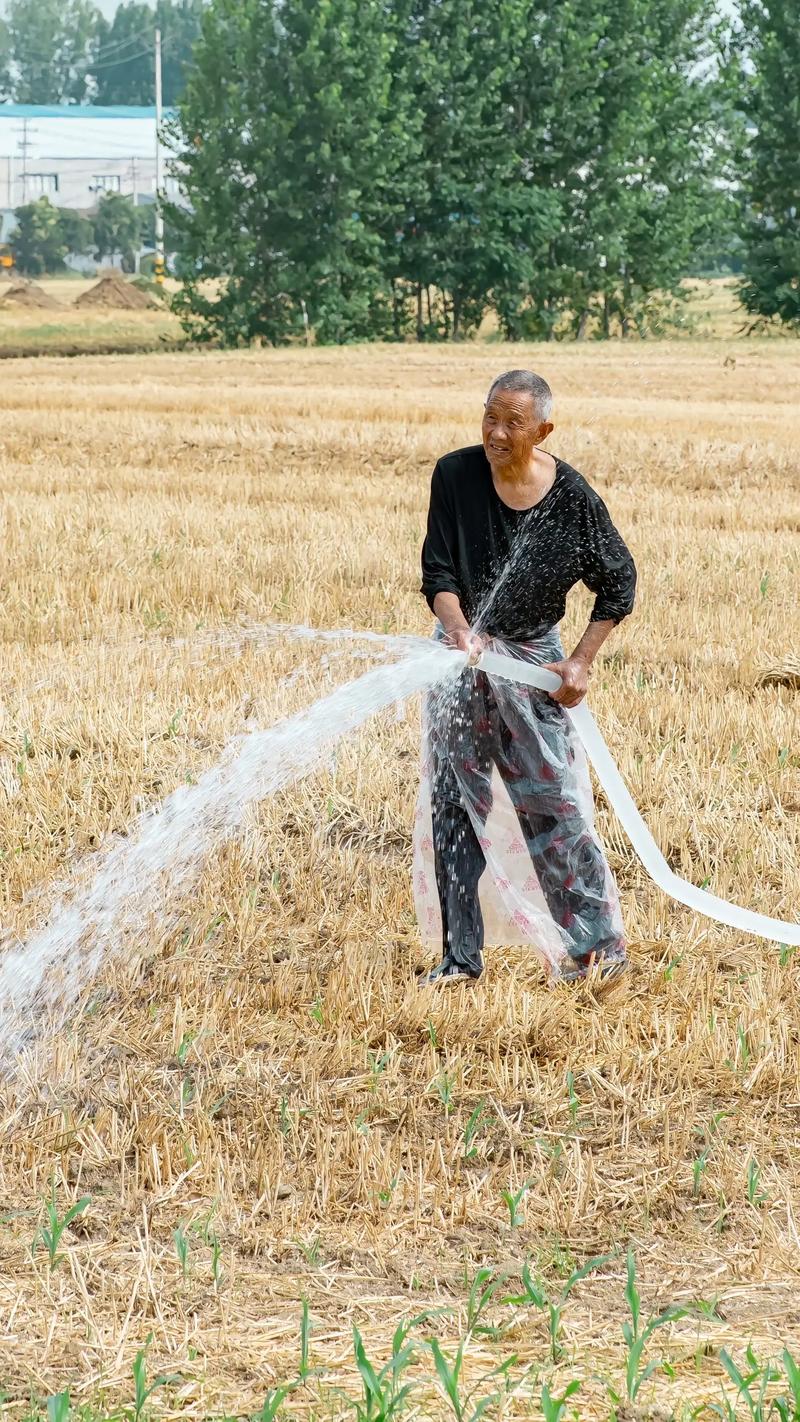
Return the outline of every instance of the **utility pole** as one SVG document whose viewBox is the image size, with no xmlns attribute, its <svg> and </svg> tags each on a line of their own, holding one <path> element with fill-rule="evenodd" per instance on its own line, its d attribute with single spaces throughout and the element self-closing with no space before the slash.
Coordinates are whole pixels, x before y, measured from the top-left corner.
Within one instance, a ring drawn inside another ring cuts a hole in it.
<svg viewBox="0 0 800 1422">
<path fill-rule="evenodd" d="M 22 168 L 21 176 L 22 184 L 22 205 L 26 205 L 27 201 L 28 185 L 28 151 L 31 146 L 31 141 L 29 137 L 29 120 L 25 117 L 22 121 L 22 127 L 16 131 L 21 132 L 22 136 L 17 145 L 21 152 Z"/>
<path fill-rule="evenodd" d="M 132 201 L 136 213 L 138 218 L 138 179 L 137 160 L 136 156 L 132 156 L 131 163 Z M 134 261 L 135 263 L 135 272 L 138 276 L 140 269 L 140 255 L 141 241 L 137 235 Z"/>
<path fill-rule="evenodd" d="M 156 173 L 155 177 L 156 191 L 154 275 L 157 284 L 163 284 L 165 265 L 164 238 L 164 227 L 162 205 L 163 176 L 162 171 L 162 154 L 160 134 L 162 119 L 162 74 L 161 51 L 161 29 L 156 27 L 155 36 L 155 85 L 156 107 Z"/>
</svg>

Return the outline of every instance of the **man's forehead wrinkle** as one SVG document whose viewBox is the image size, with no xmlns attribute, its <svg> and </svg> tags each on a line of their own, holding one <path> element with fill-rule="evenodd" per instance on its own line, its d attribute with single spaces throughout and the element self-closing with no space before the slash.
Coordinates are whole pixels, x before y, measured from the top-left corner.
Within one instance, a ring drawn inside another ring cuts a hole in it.
<svg viewBox="0 0 800 1422">
<path fill-rule="evenodd" d="M 489 409 L 498 404 L 506 405 L 518 409 L 530 409 L 533 402 L 531 395 L 527 392 L 497 391 L 486 404 L 486 408 Z"/>
</svg>

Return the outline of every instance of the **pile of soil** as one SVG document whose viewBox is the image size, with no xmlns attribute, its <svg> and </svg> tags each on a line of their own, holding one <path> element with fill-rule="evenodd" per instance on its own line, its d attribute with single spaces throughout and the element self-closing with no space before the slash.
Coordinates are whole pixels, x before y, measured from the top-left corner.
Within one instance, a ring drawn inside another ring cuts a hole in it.
<svg viewBox="0 0 800 1422">
<path fill-rule="evenodd" d="M 120 275 L 114 274 L 103 277 L 92 287 L 76 299 L 75 306 L 80 308 L 89 306 L 110 309 L 142 310 L 159 308 L 159 303 L 147 293 Z"/>
<path fill-rule="evenodd" d="M 63 310 L 62 304 L 41 287 L 31 282 L 13 286 L 6 292 L 3 298 L 3 305 L 12 304 L 33 309 Z"/>
</svg>

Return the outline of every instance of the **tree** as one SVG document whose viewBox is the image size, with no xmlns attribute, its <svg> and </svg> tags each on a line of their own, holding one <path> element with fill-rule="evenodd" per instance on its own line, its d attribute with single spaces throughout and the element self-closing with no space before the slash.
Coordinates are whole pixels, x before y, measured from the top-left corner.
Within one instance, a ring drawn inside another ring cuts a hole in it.
<svg viewBox="0 0 800 1422">
<path fill-rule="evenodd" d="M 165 106 L 173 107 L 183 92 L 195 42 L 198 38 L 205 0 L 157 0 L 155 9 L 143 0 L 125 0 L 117 9 L 111 22 L 101 20 L 100 39 L 96 62 L 92 71 L 96 87 L 95 103 L 152 105 L 155 101 L 154 60 L 154 39 L 156 26 L 162 30 L 162 93 Z"/>
<path fill-rule="evenodd" d="M 742 70 L 742 103 L 748 126 L 742 153 L 742 173 L 745 208 L 742 231 L 745 248 L 740 299 L 748 312 L 760 319 L 776 318 L 789 326 L 800 326 L 800 71 L 800 29 L 793 0 L 744 0 L 740 10 L 749 65 Z"/>
<path fill-rule="evenodd" d="M 522 144 L 510 97 L 521 82 L 528 56 L 521 0 L 505 0 L 490 6 L 483 0 L 414 0 L 406 17 L 404 41 L 396 62 L 402 89 L 410 94 L 421 144 L 414 156 L 401 240 L 394 253 L 396 273 L 416 290 L 418 336 L 461 338 L 477 327 L 494 293 L 499 302 L 507 290 L 527 291 L 550 234 L 558 223 L 558 195 L 537 187 L 534 169 Z M 438 300 L 431 304 L 430 287 L 438 291 Z"/>
<path fill-rule="evenodd" d="M 104 105 L 152 105 L 155 99 L 154 88 L 154 43 L 155 15 L 150 5 L 137 0 L 126 0 L 116 10 L 112 21 L 101 20 L 97 57 L 92 72 L 96 88 L 93 102 Z"/>
<path fill-rule="evenodd" d="M 651 329 L 666 319 L 670 303 L 680 299 L 680 284 L 694 251 L 712 231 L 724 197 L 714 182 L 720 140 L 712 50 L 716 41 L 711 0 L 566 0 L 545 10 L 531 0 L 524 28 L 529 40 L 529 61 L 522 72 L 523 82 L 509 98 L 515 105 L 522 149 L 530 153 L 539 188 L 558 195 L 562 219 L 542 262 L 537 263 L 529 304 L 501 314 L 506 331 L 546 337 L 558 332 L 582 335 L 593 324 L 598 335 Z"/>
<path fill-rule="evenodd" d="M 14 98 L 18 103 L 49 104 L 80 102 L 87 96 L 88 77 L 99 32 L 99 13 L 91 0 L 9 0 L 7 13 L 8 55 Z"/>
<path fill-rule="evenodd" d="M 118 193 L 107 193 L 100 200 L 94 220 L 93 234 L 97 261 L 120 253 L 123 268 L 128 271 L 135 271 L 136 259 L 142 240 L 142 221 L 138 210 L 130 198 Z"/>
<path fill-rule="evenodd" d="M 9 239 L 16 266 L 24 275 L 35 276 L 62 270 L 67 254 L 86 252 L 92 236 L 91 226 L 85 218 L 67 209 L 59 209 L 52 205 L 47 197 L 43 196 L 37 200 L 19 207 L 15 210 L 16 226 Z"/>
<path fill-rule="evenodd" d="M 193 60 L 194 47 L 199 37 L 206 0 L 156 0 L 155 22 L 162 30 L 162 76 L 164 105 L 174 108 L 184 91 Z"/>
<path fill-rule="evenodd" d="M 392 88 L 390 61 L 397 34 L 391 0 L 223 0 L 214 0 L 205 17 L 179 119 L 182 183 L 192 207 L 170 211 L 185 277 L 178 305 L 188 330 L 230 343 L 259 336 L 275 343 L 303 334 L 307 321 L 320 341 L 342 342 L 389 332 L 391 305 L 384 250 L 406 149 L 406 109 Z M 224 278 L 213 296 L 200 285 L 207 278 Z"/>
</svg>

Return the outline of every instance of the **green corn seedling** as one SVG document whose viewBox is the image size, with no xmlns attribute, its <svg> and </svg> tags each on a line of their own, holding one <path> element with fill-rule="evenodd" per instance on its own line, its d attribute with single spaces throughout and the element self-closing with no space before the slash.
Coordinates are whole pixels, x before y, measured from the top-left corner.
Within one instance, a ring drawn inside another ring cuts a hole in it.
<svg viewBox="0 0 800 1422">
<path fill-rule="evenodd" d="M 773 1400 L 772 1406 L 777 1415 L 780 1422 L 800 1422 L 800 1366 L 785 1347 L 781 1360 L 789 1387 L 789 1395 L 781 1395 Z"/>
<path fill-rule="evenodd" d="M 506 1189 L 502 1193 L 502 1197 L 509 1210 L 510 1224 L 512 1228 L 518 1227 L 524 1223 L 524 1215 L 519 1207 L 530 1189 L 530 1183 L 526 1181 L 515 1194 Z"/>
<path fill-rule="evenodd" d="M 650 1338 L 656 1330 L 687 1315 L 689 1309 L 676 1307 L 669 1308 L 642 1325 L 640 1296 L 636 1284 L 636 1266 L 634 1252 L 629 1249 L 627 1259 L 627 1278 L 625 1294 L 631 1316 L 630 1322 L 624 1322 L 622 1326 L 623 1336 L 627 1347 L 626 1374 L 626 1387 L 628 1400 L 634 1402 L 644 1383 L 663 1365 L 662 1359 L 652 1359 L 642 1367 L 644 1353 Z"/>
<path fill-rule="evenodd" d="M 500 1400 L 503 1391 L 497 1390 L 474 1401 L 476 1394 L 485 1382 L 493 1378 L 504 1377 L 517 1362 L 516 1355 L 511 1356 L 498 1366 L 480 1377 L 473 1388 L 462 1398 L 460 1391 L 460 1377 L 463 1365 L 464 1351 L 469 1335 L 461 1339 L 452 1367 L 435 1338 L 428 1340 L 433 1356 L 438 1378 L 457 1422 L 480 1422 L 486 1411 Z"/>
<path fill-rule="evenodd" d="M 135 1394 L 133 1408 L 130 1413 L 133 1422 L 141 1422 L 145 1407 L 149 1399 L 159 1388 L 181 1381 L 180 1375 L 168 1375 L 162 1374 L 156 1377 L 152 1383 L 147 1383 L 146 1354 L 152 1340 L 152 1333 L 147 1338 L 145 1345 L 136 1355 L 133 1365 L 133 1374 Z"/>
<path fill-rule="evenodd" d="M 91 1203 L 91 1196 L 84 1196 L 67 1209 L 63 1216 L 59 1216 L 55 1198 L 55 1185 L 50 1200 L 45 1203 L 47 1222 L 40 1227 L 34 1239 L 33 1250 L 41 1240 L 47 1252 L 50 1271 L 55 1269 L 64 1256 L 58 1253 L 60 1242 L 65 1231 L 74 1220 L 86 1210 Z"/>
<path fill-rule="evenodd" d="M 370 1079 L 369 1085 L 372 1092 L 376 1091 L 380 1077 L 389 1065 L 392 1059 L 392 1055 L 391 1051 L 386 1051 L 378 1055 L 369 1052 L 368 1056 Z"/>
<path fill-rule="evenodd" d="M 270 1389 L 267 1393 L 262 1407 L 256 1418 L 256 1422 L 275 1422 L 283 1403 L 295 1384 L 290 1383 L 282 1385 L 274 1389 Z"/>
<path fill-rule="evenodd" d="M 179 1225 L 173 1233 L 173 1237 L 177 1256 L 181 1267 L 183 1280 L 186 1280 L 188 1273 L 189 1251 L 189 1241 L 182 1225 Z"/>
<path fill-rule="evenodd" d="M 543 1383 L 541 1394 L 541 1408 L 545 1422 L 561 1422 L 568 1414 L 569 1399 L 575 1395 L 580 1389 L 581 1384 L 578 1379 L 573 1379 L 567 1386 L 563 1394 L 559 1397 L 555 1397 L 551 1394 L 547 1382 Z M 573 1416 L 578 1417 L 577 1411 L 573 1410 Z"/>
<path fill-rule="evenodd" d="M 464 1152 L 463 1159 L 468 1160 L 473 1159 L 478 1152 L 474 1142 L 479 1132 L 491 1117 L 484 1110 L 485 1103 L 482 1099 L 471 1113 L 464 1130 L 463 1140 Z"/>
<path fill-rule="evenodd" d="M 221 1279 L 222 1274 L 221 1259 L 221 1247 L 217 1234 L 213 1233 L 210 1238 L 210 1242 L 212 1253 L 212 1276 L 214 1283 L 215 1289 L 218 1289 Z"/>
<path fill-rule="evenodd" d="M 703 1175 L 706 1169 L 710 1153 L 710 1147 L 707 1147 L 693 1162 L 692 1166 L 693 1178 L 693 1196 L 695 1199 L 699 1197 L 701 1184 Z"/>
<path fill-rule="evenodd" d="M 769 1197 L 759 1189 L 761 1170 L 754 1158 L 751 1158 L 748 1164 L 747 1179 L 747 1197 L 750 1204 L 755 1207 L 759 1207 L 767 1202 Z"/>
<path fill-rule="evenodd" d="M 562 1314 L 566 1301 L 576 1285 L 615 1257 L 612 1253 L 592 1258 L 581 1267 L 570 1274 L 557 1298 L 551 1298 L 540 1281 L 535 1281 L 531 1275 L 529 1259 L 524 1262 L 522 1273 L 523 1293 L 507 1297 L 503 1302 L 518 1307 L 533 1306 L 547 1313 L 551 1361 L 558 1362 L 563 1353 L 560 1337 Z"/>
<path fill-rule="evenodd" d="M 447 1071 L 443 1069 L 436 1079 L 436 1091 L 443 1106 L 445 1111 L 445 1115 L 449 1116 L 453 1103 L 453 1080 Z"/>
<path fill-rule="evenodd" d="M 762 1367 L 751 1345 L 746 1349 L 747 1372 L 742 1372 L 726 1349 L 720 1349 L 720 1361 L 736 1389 L 736 1404 L 744 1404 L 752 1422 L 766 1422 L 772 1411 L 771 1403 L 769 1410 L 765 1410 L 766 1396 L 770 1384 L 780 1378 L 780 1374 L 769 1363 Z M 726 1419 L 729 1415 L 735 1419 L 741 1415 L 741 1408 L 724 1397 L 722 1404 L 712 1404 L 710 1409 Z"/>
<path fill-rule="evenodd" d="M 482 1316 L 497 1292 L 506 1281 L 506 1274 L 495 1279 L 490 1269 L 483 1267 L 478 1270 L 470 1288 L 467 1307 L 467 1335 L 471 1337 L 483 1336 L 497 1339 L 503 1331 L 498 1327 L 481 1322 Z"/>
<path fill-rule="evenodd" d="M 301 1354 L 299 1375 L 301 1380 L 305 1380 L 310 1374 L 310 1341 L 311 1327 L 308 1301 L 305 1297 L 302 1301 L 300 1331 Z"/>
<path fill-rule="evenodd" d="M 568 1094 L 569 1107 L 570 1117 L 574 1128 L 577 1124 L 577 1119 L 581 1103 L 580 1099 L 575 1091 L 574 1078 L 574 1073 L 570 1070 L 566 1074 L 566 1082 Z"/>
<path fill-rule="evenodd" d="M 355 1361 L 362 1381 L 364 1398 L 354 1403 L 356 1422 L 391 1422 L 405 1407 L 413 1386 L 410 1382 L 404 1383 L 402 1379 L 413 1358 L 414 1346 L 406 1341 L 411 1324 L 401 1325 L 396 1330 L 393 1338 L 392 1355 L 388 1362 L 378 1371 L 367 1356 L 362 1337 L 357 1327 L 353 1327 Z"/>
<path fill-rule="evenodd" d="M 48 1397 L 46 1403 L 48 1422 L 68 1422 L 71 1406 L 70 1395 L 67 1390 Z"/>
<path fill-rule="evenodd" d="M 198 1034 L 190 1030 L 189 1032 L 184 1033 L 177 1051 L 177 1058 L 178 1064 L 182 1067 L 185 1065 L 189 1052 Z"/>
</svg>

